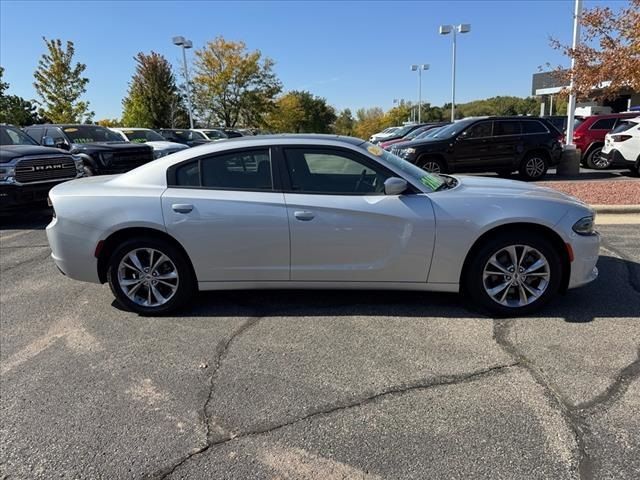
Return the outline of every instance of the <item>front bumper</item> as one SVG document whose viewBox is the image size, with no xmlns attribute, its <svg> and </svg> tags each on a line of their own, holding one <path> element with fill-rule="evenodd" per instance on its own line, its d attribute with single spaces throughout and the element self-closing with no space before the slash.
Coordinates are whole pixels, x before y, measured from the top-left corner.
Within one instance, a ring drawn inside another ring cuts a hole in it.
<svg viewBox="0 0 640 480">
<path fill-rule="evenodd" d="M 68 178 L 60 181 L 41 183 L 31 185 L 25 184 L 18 185 L 16 184 L 0 184 L 0 210 L 5 210 L 38 203 L 44 203 L 51 188 L 59 184 L 69 180 Z"/>
</svg>

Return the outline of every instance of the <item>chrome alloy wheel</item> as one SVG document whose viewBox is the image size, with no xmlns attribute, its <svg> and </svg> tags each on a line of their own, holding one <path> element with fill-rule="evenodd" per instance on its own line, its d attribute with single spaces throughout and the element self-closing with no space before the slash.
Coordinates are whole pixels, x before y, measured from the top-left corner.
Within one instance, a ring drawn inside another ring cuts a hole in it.
<svg viewBox="0 0 640 480">
<path fill-rule="evenodd" d="M 490 298 L 501 305 L 514 308 L 526 306 L 540 298 L 547 289 L 550 279 L 550 267 L 548 261 L 540 251 L 527 245 L 512 245 L 502 248 L 489 258 L 483 270 L 483 287 Z"/>
<path fill-rule="evenodd" d="M 593 163 L 596 169 L 605 169 L 609 167 L 611 161 L 605 157 L 602 153 L 602 148 L 598 148 L 592 153 Z"/>
<path fill-rule="evenodd" d="M 539 157 L 535 156 L 528 159 L 525 164 L 525 172 L 529 178 L 537 178 L 545 173 L 545 160 Z"/>
<path fill-rule="evenodd" d="M 119 263 L 118 272 L 118 284 L 129 299 L 139 305 L 147 307 L 158 307 L 168 302 L 177 292 L 179 283 L 179 276 L 175 264 L 164 254 L 158 250 L 150 248 L 138 248 L 127 253 Z"/>
</svg>

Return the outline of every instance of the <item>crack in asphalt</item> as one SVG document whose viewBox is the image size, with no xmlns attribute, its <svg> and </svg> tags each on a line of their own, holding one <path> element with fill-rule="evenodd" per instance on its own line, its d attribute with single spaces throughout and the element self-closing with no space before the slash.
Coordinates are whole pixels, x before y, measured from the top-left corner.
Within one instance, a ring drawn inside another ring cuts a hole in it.
<svg viewBox="0 0 640 480">
<path fill-rule="evenodd" d="M 513 320 L 500 320 L 494 319 L 494 339 L 501 349 L 519 362 L 520 366 L 525 369 L 542 388 L 551 404 L 558 412 L 570 429 L 576 442 L 578 457 L 578 474 L 581 479 L 585 480 L 592 479 L 593 461 L 586 450 L 584 440 L 586 425 L 573 409 L 550 379 L 530 360 L 508 339 L 511 328 L 514 323 Z"/>
<path fill-rule="evenodd" d="M 203 408 L 201 416 L 205 431 L 205 444 L 196 448 L 173 464 L 147 477 L 152 478 L 164 479 L 171 475 L 174 471 L 191 458 L 209 449 L 213 443 L 211 440 L 209 418 L 207 412 L 209 404 L 213 395 L 216 377 L 231 345 L 235 340 L 252 327 L 256 325 L 264 316 L 261 315 L 250 318 L 244 322 L 225 340 L 220 341 L 216 346 L 214 353 L 214 363 L 211 374 L 209 378 L 209 384 L 208 393 Z"/>
<path fill-rule="evenodd" d="M 371 392 L 351 401 L 334 403 L 314 410 L 302 416 L 280 423 L 276 423 L 252 430 L 226 436 L 214 441 L 208 438 L 207 444 L 194 450 L 171 466 L 155 473 L 147 478 L 162 479 L 167 478 L 190 459 L 214 447 L 226 444 L 233 441 L 248 437 L 270 433 L 281 429 L 316 417 L 329 415 L 341 411 L 366 405 L 388 396 L 401 395 L 415 391 L 443 386 L 456 385 L 475 381 L 501 373 L 508 369 L 519 365 L 519 360 L 508 364 L 494 366 L 464 374 L 452 375 L 444 375 L 428 379 L 424 379 L 414 382 L 394 385 L 377 392 Z"/>
<path fill-rule="evenodd" d="M 608 407 L 624 395 L 632 381 L 640 378 L 640 346 L 638 350 L 638 358 L 633 362 L 620 371 L 611 385 L 602 393 L 590 400 L 576 405 L 571 404 L 561 393 L 558 387 L 530 360 L 517 347 L 508 337 L 514 322 L 510 320 L 494 320 L 494 338 L 496 342 L 504 351 L 517 360 L 519 365 L 528 371 L 539 385 L 545 390 L 547 396 L 556 407 L 562 417 L 571 429 L 575 437 L 578 450 L 578 473 L 580 478 L 584 480 L 594 479 L 594 470 L 595 460 L 587 453 L 585 437 L 591 434 L 586 421 L 586 416 L 590 410 Z"/>
<path fill-rule="evenodd" d="M 0 273 L 4 274 L 17 268 L 31 263 L 48 259 L 50 256 L 50 251 L 47 251 L 46 255 L 42 256 L 42 255 L 28 258 L 30 259 L 22 261 L 3 269 L 0 269 Z"/>
</svg>

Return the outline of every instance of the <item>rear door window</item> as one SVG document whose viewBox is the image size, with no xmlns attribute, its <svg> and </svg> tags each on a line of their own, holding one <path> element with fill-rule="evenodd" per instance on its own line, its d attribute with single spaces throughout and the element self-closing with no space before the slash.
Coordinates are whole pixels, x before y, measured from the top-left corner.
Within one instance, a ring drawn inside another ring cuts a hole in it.
<svg viewBox="0 0 640 480">
<path fill-rule="evenodd" d="M 614 127 L 616 120 L 615 118 L 606 118 L 604 119 L 600 119 L 594 122 L 590 128 L 590 130 L 605 130 L 609 131 L 610 130 Z"/>
<path fill-rule="evenodd" d="M 520 122 L 516 121 L 500 120 L 494 122 L 493 136 L 499 136 L 520 135 L 521 132 L 520 127 Z"/>
</svg>

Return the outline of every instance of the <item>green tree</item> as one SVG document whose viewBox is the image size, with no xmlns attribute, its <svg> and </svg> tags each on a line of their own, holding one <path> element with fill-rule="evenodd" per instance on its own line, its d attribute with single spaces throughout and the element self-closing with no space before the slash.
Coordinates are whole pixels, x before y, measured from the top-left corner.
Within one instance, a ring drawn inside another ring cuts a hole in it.
<svg viewBox="0 0 640 480">
<path fill-rule="evenodd" d="M 305 91 L 292 91 L 281 97 L 276 103 L 276 107 L 269 117 L 276 120 L 275 122 L 267 120 L 267 124 L 270 128 L 280 131 L 298 133 L 328 133 L 332 131 L 332 126 L 336 119 L 335 110 L 327 104 L 325 99 L 313 95 L 309 92 Z M 285 127 L 284 129 L 278 128 L 276 124 L 280 124 Z M 279 117 L 285 117 L 279 120 Z"/>
<path fill-rule="evenodd" d="M 152 128 L 173 127 L 177 123 L 176 118 L 184 108 L 184 103 L 177 87 L 170 63 L 161 55 L 152 51 L 149 55 L 140 52 L 134 58 L 136 65 L 136 70 L 130 82 L 127 95 L 123 101 L 123 116 L 122 121 L 125 126 Z"/>
<path fill-rule="evenodd" d="M 276 107 L 269 115 L 265 121 L 266 126 L 271 130 L 275 132 L 286 133 L 298 133 L 304 124 L 305 118 L 305 112 L 300 100 L 298 97 L 289 93 L 283 96 L 276 101 Z"/>
<path fill-rule="evenodd" d="M 365 109 L 363 108 L 357 110 L 356 115 L 356 123 L 354 129 L 354 136 L 367 140 L 372 135 L 380 131 L 384 128 L 386 128 L 385 121 L 385 116 L 383 110 L 378 107 Z"/>
<path fill-rule="evenodd" d="M 343 135 L 351 136 L 354 132 L 355 122 L 350 109 L 346 108 L 340 112 L 334 124 L 334 130 L 336 134 Z"/>
<path fill-rule="evenodd" d="M 273 70 L 274 62 L 269 58 L 263 57 L 261 51 L 248 52 L 244 42 L 227 41 L 222 37 L 217 37 L 195 53 L 195 74 L 193 79 L 194 103 L 200 118 L 207 125 L 222 123 L 228 127 L 234 127 L 241 122 L 246 126 L 263 124 L 265 116 L 274 110 L 276 96 L 281 92 L 282 87 Z"/>
<path fill-rule="evenodd" d="M 39 123 L 40 119 L 36 111 L 36 107 L 32 102 L 15 95 L 6 95 L 5 92 L 9 88 L 9 84 L 3 81 L 4 68 L 0 66 L 0 123 L 7 123 L 21 126 L 30 125 L 35 123 Z"/>
<path fill-rule="evenodd" d="M 106 119 L 101 119 L 95 122 L 97 125 L 105 127 L 122 127 L 123 125 L 120 119 L 114 118 L 108 119 L 110 118 L 104 118 Z"/>
<path fill-rule="evenodd" d="M 73 42 L 67 41 L 64 49 L 60 39 L 48 40 L 43 37 L 47 50 L 43 55 L 34 74 L 34 87 L 41 99 L 40 106 L 40 114 L 47 118 L 54 123 L 77 123 L 83 121 L 89 121 L 93 114 L 89 109 L 89 103 L 81 100 L 82 95 L 86 92 L 86 86 L 90 80 L 82 75 L 86 68 L 86 64 L 78 63 L 73 64 L 75 49 Z"/>
</svg>

